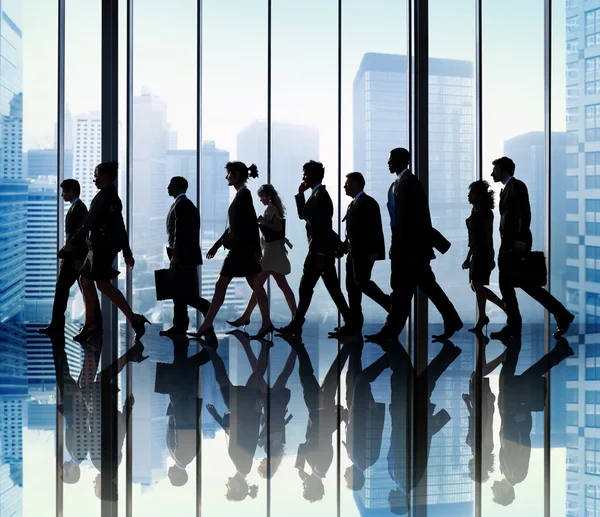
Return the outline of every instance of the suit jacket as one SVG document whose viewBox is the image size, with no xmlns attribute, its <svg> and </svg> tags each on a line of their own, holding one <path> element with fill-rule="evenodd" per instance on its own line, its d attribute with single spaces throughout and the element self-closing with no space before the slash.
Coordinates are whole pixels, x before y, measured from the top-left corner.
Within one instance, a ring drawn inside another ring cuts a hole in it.
<svg viewBox="0 0 600 517">
<path fill-rule="evenodd" d="M 500 251 L 510 251 L 513 247 L 516 241 L 524 242 L 528 249 L 531 249 L 532 243 L 532 235 L 530 230 L 531 218 L 531 212 L 527 187 L 523 182 L 513 177 L 501 191 L 499 207 L 500 215 L 500 230 L 501 240 Z"/>
<path fill-rule="evenodd" d="M 178 260 L 182 266 L 196 266 L 202 264 L 202 256 L 200 246 L 200 215 L 198 210 L 190 199 L 183 195 L 174 202 L 167 216 L 168 250 L 170 258 Z"/>
<path fill-rule="evenodd" d="M 122 250 L 125 257 L 132 256 L 122 214 L 122 203 L 118 195 L 115 185 L 111 183 L 100 190 L 92 200 L 89 211 L 84 223 L 72 238 L 75 240 L 82 236 L 86 237 L 88 241 L 88 248 L 93 250 L 118 251 Z"/>
<path fill-rule="evenodd" d="M 413 264 L 435 258 L 432 242 L 433 232 L 428 202 L 424 189 L 417 177 L 413 175 L 408 169 L 401 178 L 393 183 L 389 189 L 393 189 L 395 209 L 395 223 L 392 229 L 392 259 Z"/>
<path fill-rule="evenodd" d="M 347 245 L 349 255 L 353 257 L 362 256 L 373 254 L 377 254 L 377 260 L 381 260 L 385 259 L 385 246 L 380 209 L 379 205 L 375 199 L 363 192 L 357 199 L 352 201 L 344 218 L 346 225 L 346 238 L 345 245 Z"/>
<path fill-rule="evenodd" d="M 198 418 L 196 413 L 198 400 L 199 400 L 199 406 L 202 407 L 202 399 L 197 399 L 194 392 L 191 396 L 172 399 L 167 409 L 168 422 L 167 435 L 167 445 L 170 455 L 180 466 L 185 467 L 195 458 L 198 452 L 198 446 L 196 438 L 196 431 L 199 425 Z"/>
<path fill-rule="evenodd" d="M 73 256 L 74 260 L 84 260 L 88 252 L 88 249 L 85 237 L 86 236 L 79 234 L 76 239 L 75 236 L 80 228 L 84 223 L 88 214 L 88 210 L 84 202 L 79 200 L 71 205 L 65 217 L 65 231 L 66 243 L 71 241 L 74 247 Z"/>
<path fill-rule="evenodd" d="M 254 208 L 250 191 L 245 187 L 238 191 L 228 210 L 228 227 L 217 243 L 220 247 L 225 241 L 229 250 L 236 250 L 249 249 L 255 251 L 260 251 L 260 239 L 258 222 L 256 213 Z"/>
<path fill-rule="evenodd" d="M 299 219 L 305 220 L 309 248 L 309 252 L 320 253 L 328 255 L 333 254 L 340 244 L 339 237 L 333 230 L 333 203 L 324 185 L 322 185 L 313 191 L 306 201 L 303 193 L 295 196 Z"/>
</svg>

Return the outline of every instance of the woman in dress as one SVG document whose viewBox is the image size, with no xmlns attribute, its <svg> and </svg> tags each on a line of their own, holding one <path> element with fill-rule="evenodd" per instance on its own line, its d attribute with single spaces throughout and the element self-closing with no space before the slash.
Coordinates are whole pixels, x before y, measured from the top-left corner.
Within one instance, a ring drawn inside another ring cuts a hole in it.
<svg viewBox="0 0 600 517">
<path fill-rule="evenodd" d="M 486 286 L 489 285 L 490 275 L 495 266 L 493 240 L 493 221 L 494 193 L 485 180 L 478 180 L 469 185 L 468 200 L 473 207 L 470 217 L 466 221 L 468 232 L 469 252 L 462 266 L 463 269 L 469 269 L 469 278 L 472 289 L 476 295 L 478 314 L 478 320 L 474 327 L 468 330 L 473 332 L 482 330 L 490 321 L 485 311 L 487 299 L 504 310 L 504 305 L 501 299 Z"/>
<path fill-rule="evenodd" d="M 292 247 L 285 235 L 285 208 L 275 188 L 270 184 L 265 184 L 258 188 L 257 194 L 260 200 L 266 207 L 264 215 L 258 217 L 259 227 L 262 233 L 261 244 L 263 252 L 262 271 L 258 277 L 259 284 L 263 286 L 268 277 L 272 276 L 284 295 L 293 319 L 296 309 L 296 302 L 294 294 L 285 277 L 292 271 L 285 246 Z M 250 321 L 250 317 L 257 303 L 256 297 L 253 293 L 244 312 L 236 321 L 228 321 L 227 323 L 237 328 L 248 325 Z"/>
<path fill-rule="evenodd" d="M 266 292 L 259 280 L 259 275 L 262 270 L 260 265 L 262 258 L 257 217 L 254 208 L 251 194 L 246 185 L 248 178 L 258 178 L 258 171 L 256 165 L 246 166 L 242 161 L 227 162 L 226 169 L 227 173 L 226 178 L 230 187 L 234 187 L 237 193 L 228 210 L 228 227 L 220 238 L 207 253 L 207 259 L 212 259 L 220 247 L 224 246 L 228 250 L 219 277 L 216 282 L 214 294 L 209 310 L 202 325 L 198 328 L 196 333 L 188 333 L 194 337 L 200 337 L 207 333 L 214 333 L 213 323 L 217 313 L 223 303 L 228 285 L 234 277 L 245 277 L 255 296 L 262 315 L 262 325 L 256 337 L 261 338 L 274 330 L 270 317 Z"/>
<path fill-rule="evenodd" d="M 112 267 L 118 252 L 123 251 L 125 263 L 133 270 L 135 261 L 130 248 L 122 214 L 122 203 L 119 197 L 114 182 L 117 178 L 118 162 L 105 162 L 96 166 L 94 173 L 94 183 L 99 191 L 93 199 L 85 222 L 63 249 L 62 253 L 73 253 L 74 243 L 81 235 L 85 236 L 88 244 L 88 253 L 79 273 L 85 309 L 85 323 L 82 330 L 74 339 L 82 343 L 101 326 L 95 321 L 96 307 L 98 299 L 94 283 L 102 293 L 106 296 L 122 311 L 134 330 L 136 340 L 145 334 L 145 323 L 150 323 L 144 315 L 134 313 L 120 290 L 110 282 L 121 273 Z"/>
</svg>

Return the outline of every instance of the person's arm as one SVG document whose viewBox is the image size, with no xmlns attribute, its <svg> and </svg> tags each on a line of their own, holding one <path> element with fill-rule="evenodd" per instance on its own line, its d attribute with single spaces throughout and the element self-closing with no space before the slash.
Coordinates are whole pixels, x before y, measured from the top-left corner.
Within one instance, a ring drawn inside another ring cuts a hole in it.
<svg viewBox="0 0 600 517">
<path fill-rule="evenodd" d="M 93 226 L 94 227 L 102 215 L 106 204 L 106 190 L 102 189 L 94 198 L 91 204 L 84 222 L 74 234 L 68 243 L 65 244 L 74 246 L 78 239 L 81 238 L 85 239 L 85 238 Z"/>
<path fill-rule="evenodd" d="M 304 469 L 306 462 L 304 451 L 305 444 L 300 444 L 298 447 L 297 456 L 295 464 L 295 468 L 299 470 L 299 472 L 304 472 Z"/>
<path fill-rule="evenodd" d="M 184 210 L 181 201 L 175 205 L 173 210 L 174 222 L 174 233 L 173 250 L 172 261 L 177 262 L 181 262 L 182 258 L 182 249 L 184 242 L 184 225 L 186 224 Z"/>
<path fill-rule="evenodd" d="M 226 431 L 228 431 L 227 430 L 223 424 L 223 420 L 221 415 L 217 412 L 216 408 L 211 404 L 207 404 L 206 407 L 209 413 L 218 424 Z"/>
<path fill-rule="evenodd" d="M 262 225 L 277 232 L 281 231 L 283 226 L 280 218 L 276 212 L 271 213 L 268 209 L 264 216 L 259 216 L 258 222 Z"/>
<path fill-rule="evenodd" d="M 304 191 L 295 195 L 295 200 L 297 209 L 298 217 L 303 220 L 304 218 L 303 214 L 306 202 L 305 199 L 304 195 Z"/>
<path fill-rule="evenodd" d="M 385 255 L 385 245 L 381 215 L 380 209 L 378 203 L 374 200 L 368 204 L 369 208 L 367 222 L 367 234 L 369 254 L 374 262 L 377 258 Z"/>
<path fill-rule="evenodd" d="M 323 256 L 332 249 L 332 236 L 333 231 L 332 227 L 333 209 L 333 204 L 328 193 L 322 186 L 315 194 L 315 208 L 309 222 L 311 227 L 312 239 L 310 245 L 311 250 Z"/>
<path fill-rule="evenodd" d="M 518 226 L 517 241 L 523 242 L 526 245 L 530 245 L 528 235 L 530 230 L 531 220 L 531 212 L 527 186 L 523 183 L 521 183 L 518 189 L 515 189 L 515 202 L 518 212 Z"/>
</svg>

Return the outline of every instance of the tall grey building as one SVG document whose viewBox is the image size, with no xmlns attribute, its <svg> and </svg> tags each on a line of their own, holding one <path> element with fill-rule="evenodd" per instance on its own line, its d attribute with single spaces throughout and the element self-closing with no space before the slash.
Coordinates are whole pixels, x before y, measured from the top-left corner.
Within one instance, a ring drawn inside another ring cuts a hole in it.
<svg viewBox="0 0 600 517">
<path fill-rule="evenodd" d="M 73 158 L 72 178 L 76 179 L 81 184 L 81 193 L 80 197 L 88 206 L 98 191 L 93 183 L 93 177 L 95 166 L 101 162 L 101 116 L 99 112 L 90 112 L 75 117 L 73 128 L 74 134 L 73 139 L 74 143 Z M 67 169 L 65 167 L 65 176 L 69 177 Z"/>
<path fill-rule="evenodd" d="M 466 276 L 456 274 L 466 255 L 468 241 L 465 222 L 471 211 L 466 199 L 468 186 L 474 180 L 474 108 L 473 65 L 470 61 L 430 58 L 429 64 L 429 200 L 433 225 L 453 243 L 450 251 L 432 264 L 441 284 L 460 313 L 473 311 L 473 298 Z M 366 53 L 363 58 L 354 80 L 353 91 L 353 119 L 354 169 L 363 173 L 366 181 L 366 191 L 380 203 L 386 244 L 390 244 L 391 235 L 386 205 L 388 189 L 393 179 L 386 164 L 390 150 L 397 147 L 408 147 L 407 124 L 407 61 L 404 55 Z M 385 289 L 389 284 L 389 268 L 376 268 L 372 278 Z M 366 311 L 365 322 L 374 316 Z M 440 316 L 434 310 L 431 315 L 434 319 Z"/>
</svg>

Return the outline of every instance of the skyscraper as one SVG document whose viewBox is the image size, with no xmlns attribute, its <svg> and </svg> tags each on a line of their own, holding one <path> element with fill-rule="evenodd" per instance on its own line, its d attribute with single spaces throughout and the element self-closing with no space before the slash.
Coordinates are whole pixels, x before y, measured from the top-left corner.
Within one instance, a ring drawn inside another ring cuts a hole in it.
<svg viewBox="0 0 600 517">
<path fill-rule="evenodd" d="M 472 310 L 472 296 L 466 278 L 455 274 L 466 254 L 467 234 L 464 222 L 471 212 L 466 197 L 468 185 L 474 178 L 474 121 L 473 64 L 467 61 L 431 58 L 429 64 L 429 198 L 433 226 L 452 242 L 452 247 L 446 255 L 433 263 L 442 285 L 460 312 Z M 366 191 L 379 202 L 382 214 L 386 243 L 390 243 L 389 217 L 386 206 L 388 188 L 393 180 L 386 165 L 391 148 L 408 147 L 407 130 L 407 56 L 390 54 L 366 53 L 362 60 L 353 84 L 354 124 L 354 169 L 363 173 L 366 181 Z M 389 269 L 376 267 L 373 278 L 381 286 L 389 286 Z M 366 323 L 371 316 L 367 311 L 365 318 Z M 438 313 L 434 311 L 431 316 L 439 318 Z"/>
<path fill-rule="evenodd" d="M 65 166 L 65 177 L 71 177 L 79 181 L 81 188 L 81 193 L 80 197 L 88 206 L 95 195 L 97 191 L 93 183 L 93 176 L 95 167 L 101 160 L 101 116 L 99 112 L 91 112 L 76 116 L 74 122 L 74 141 L 73 164 L 72 174 L 71 176 Z"/>
</svg>

